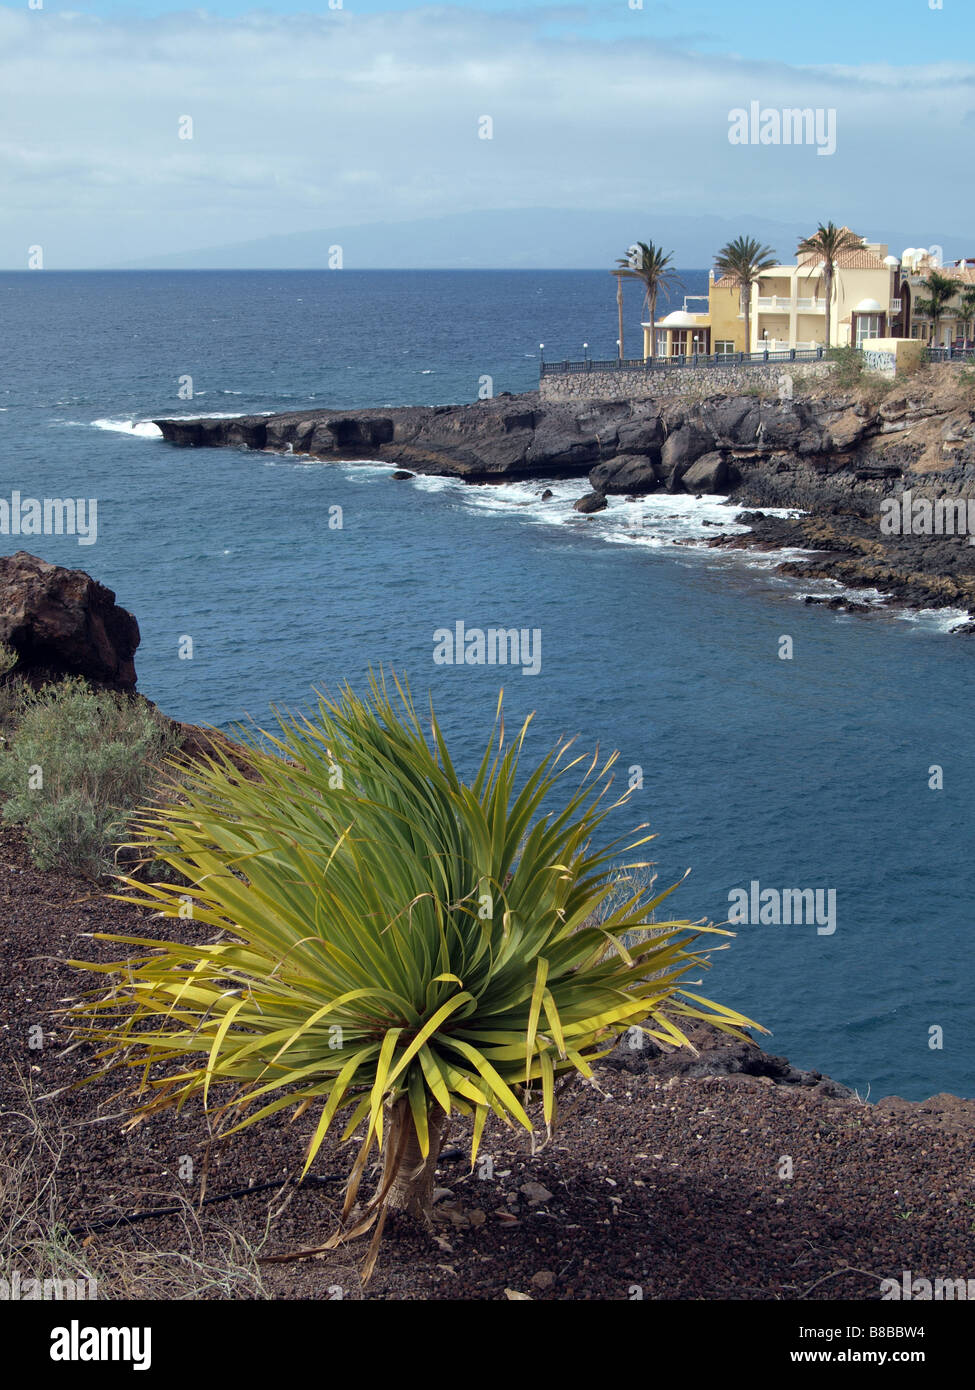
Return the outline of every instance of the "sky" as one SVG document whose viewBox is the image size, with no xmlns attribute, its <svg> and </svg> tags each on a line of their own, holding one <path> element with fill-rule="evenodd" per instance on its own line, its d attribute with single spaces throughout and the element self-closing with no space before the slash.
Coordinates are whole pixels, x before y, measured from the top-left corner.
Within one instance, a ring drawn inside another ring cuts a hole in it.
<svg viewBox="0 0 975 1390">
<path fill-rule="evenodd" d="M 949 254 L 975 254 L 975 199 L 968 173 L 975 130 L 975 5 L 972 0 L 820 0 L 814 7 L 753 0 L 742 6 L 711 0 L 603 0 L 582 4 L 511 4 L 501 0 L 430 6 L 402 0 L 334 0 L 304 5 L 217 0 L 192 8 L 162 0 L 19 0 L 0 9 L 0 268 L 24 269 L 39 256 L 48 269 L 194 262 L 272 237 L 264 253 L 273 264 L 283 237 L 311 234 L 325 253 L 333 229 L 341 228 L 347 265 L 375 263 L 377 238 L 362 236 L 358 263 L 355 228 L 389 227 L 390 264 L 428 264 L 440 220 L 490 212 L 491 238 L 472 253 L 480 264 L 530 265 L 540 228 L 561 229 L 563 263 L 591 264 L 603 241 L 659 240 L 655 227 L 687 235 L 687 219 L 724 218 L 730 228 L 845 222 L 873 240 L 944 246 Z M 772 137 L 731 144 L 732 112 L 753 110 L 762 113 L 797 107 L 821 112 L 820 133 L 799 144 Z M 597 211 L 607 227 L 595 240 L 573 230 Z M 677 246 L 678 263 L 700 263 Z"/>
</svg>

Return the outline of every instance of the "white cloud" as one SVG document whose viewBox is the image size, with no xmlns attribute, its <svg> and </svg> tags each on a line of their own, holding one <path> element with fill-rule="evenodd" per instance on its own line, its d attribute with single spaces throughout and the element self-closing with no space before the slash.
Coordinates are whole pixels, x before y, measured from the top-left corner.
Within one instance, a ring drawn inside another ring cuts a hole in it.
<svg viewBox="0 0 975 1390">
<path fill-rule="evenodd" d="M 404 219 L 469 209 L 553 206 L 658 208 L 693 213 L 753 211 L 757 215 L 854 220 L 881 236 L 884 224 L 909 224 L 917 211 L 917 185 L 951 188 L 952 230 L 961 230 L 972 213 L 972 195 L 956 171 L 965 166 L 975 64 L 949 63 L 923 68 L 804 68 L 682 51 L 664 42 L 542 37 L 532 15 L 437 8 L 358 17 L 349 10 L 222 20 L 195 13 L 150 20 L 107 21 L 0 7 L 0 153 L 0 264 L 22 265 L 29 245 L 42 243 L 50 265 L 115 261 L 321 225 Z M 824 160 L 807 148 L 731 147 L 727 141 L 728 111 L 756 99 L 764 106 L 836 107 L 838 153 Z M 194 140 L 178 140 L 178 118 L 193 116 Z M 476 138 L 481 115 L 494 119 L 494 140 Z"/>
</svg>

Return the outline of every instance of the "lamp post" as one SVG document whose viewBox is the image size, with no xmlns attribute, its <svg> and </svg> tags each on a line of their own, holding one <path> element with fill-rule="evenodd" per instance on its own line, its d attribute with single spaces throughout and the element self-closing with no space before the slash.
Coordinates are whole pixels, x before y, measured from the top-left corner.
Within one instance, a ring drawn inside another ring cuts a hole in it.
<svg viewBox="0 0 975 1390">
<path fill-rule="evenodd" d="M 544 365 L 544 343 L 540 343 L 539 348 L 541 356 L 541 361 Z"/>
<path fill-rule="evenodd" d="M 584 363 L 588 365 L 588 342 L 583 342 L 584 354 Z"/>
</svg>

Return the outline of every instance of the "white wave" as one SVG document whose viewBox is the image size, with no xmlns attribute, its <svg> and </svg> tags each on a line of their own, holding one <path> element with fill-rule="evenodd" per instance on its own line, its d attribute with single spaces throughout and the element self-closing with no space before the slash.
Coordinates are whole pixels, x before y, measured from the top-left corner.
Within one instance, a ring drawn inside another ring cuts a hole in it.
<svg viewBox="0 0 975 1390">
<path fill-rule="evenodd" d="M 800 601 L 805 601 L 807 597 L 818 600 L 840 598 L 846 601 L 878 608 L 885 607 L 888 597 L 875 587 L 855 588 L 829 577 L 824 577 L 811 582 L 811 587 L 799 591 L 793 596 Z"/>
<path fill-rule="evenodd" d="M 942 633 L 949 633 L 958 627 L 966 624 L 971 621 L 970 616 L 966 610 L 954 608 L 941 609 L 895 610 L 895 616 L 901 619 L 912 623 L 924 630 Z"/>
<path fill-rule="evenodd" d="M 854 604 L 864 604 L 887 617 L 910 623 L 923 631 L 949 633 L 958 627 L 966 624 L 971 620 L 967 610 L 955 608 L 935 609 L 910 609 L 892 605 L 890 595 L 874 587 L 854 588 L 832 578 L 825 577 L 812 582 L 812 587 L 802 589 L 793 595 L 796 600 L 804 601 L 807 596 L 820 599 L 837 597 Z M 836 610 L 838 616 L 843 616 L 843 610 Z"/>
<path fill-rule="evenodd" d="M 162 431 L 150 420 L 143 421 L 103 418 L 91 422 L 94 428 L 114 432 L 119 432 L 143 438 L 162 438 Z"/>
<path fill-rule="evenodd" d="M 180 416 L 167 415 L 163 418 L 172 419 L 186 419 L 190 420 L 203 419 L 227 419 L 250 418 L 254 416 L 269 416 L 279 413 L 272 410 L 242 412 L 238 411 L 232 411 L 196 412 L 190 415 Z"/>
</svg>

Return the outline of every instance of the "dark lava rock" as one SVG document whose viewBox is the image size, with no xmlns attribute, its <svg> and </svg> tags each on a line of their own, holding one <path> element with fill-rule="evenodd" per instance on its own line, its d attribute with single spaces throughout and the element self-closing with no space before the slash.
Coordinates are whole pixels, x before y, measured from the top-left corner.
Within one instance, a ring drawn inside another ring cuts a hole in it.
<svg viewBox="0 0 975 1390">
<path fill-rule="evenodd" d="M 596 491 L 611 494 L 644 493 L 653 491 L 659 484 L 660 479 L 652 459 L 645 455 L 633 454 L 620 454 L 594 466 L 589 475 L 589 481 Z"/>
<path fill-rule="evenodd" d="M 578 499 L 573 505 L 574 509 L 584 514 L 591 514 L 605 509 L 607 505 L 607 498 L 602 492 L 591 492 Z"/>
<path fill-rule="evenodd" d="M 871 608 L 869 604 L 838 596 L 823 596 L 805 595 L 803 601 L 806 605 L 815 606 L 822 606 L 834 611 L 869 612 Z"/>
<path fill-rule="evenodd" d="M 554 495 L 552 489 L 546 488 L 541 495 L 541 500 L 545 501 L 550 499 Z"/>
<path fill-rule="evenodd" d="M 697 1051 L 684 1048 L 666 1051 L 648 1035 L 626 1033 L 602 1065 L 632 1073 L 650 1073 L 658 1080 L 679 1077 L 701 1078 L 740 1075 L 769 1078 L 775 1084 L 815 1088 L 819 1095 L 839 1099 L 854 1095 L 851 1089 L 815 1071 L 806 1071 L 795 1068 L 785 1059 L 765 1052 L 756 1044 L 739 1041 L 706 1024 L 686 1026 L 685 1031 Z"/>
<path fill-rule="evenodd" d="M 81 676 L 93 684 L 121 691 L 134 691 L 137 682 L 133 656 L 141 638 L 136 617 L 116 604 L 115 593 L 90 577 L 86 572 L 52 565 L 22 550 L 9 557 L 0 557 L 0 639 L 17 653 L 18 662 L 12 673 L 36 685 L 67 676 Z"/>
<path fill-rule="evenodd" d="M 709 452 L 690 466 L 681 479 L 682 486 L 689 492 L 719 493 L 723 490 L 728 476 L 728 470 L 726 460 L 721 452 Z"/>
<path fill-rule="evenodd" d="M 404 470 L 396 470 L 390 475 L 393 481 L 401 481 L 413 479 L 416 475 L 410 471 Z"/>
<path fill-rule="evenodd" d="M 712 435 L 698 424 L 690 422 L 678 427 L 667 439 L 661 451 L 660 472 L 670 491 L 676 491 L 685 472 L 700 458 L 713 451 L 714 443 Z"/>
<path fill-rule="evenodd" d="M 748 508 L 796 509 L 805 516 L 759 518 L 748 535 L 713 537 L 711 545 L 772 550 L 788 546 L 811 552 L 806 560 L 786 560 L 779 573 L 805 580 L 832 578 L 847 588 L 875 588 L 890 602 L 918 607 L 960 608 L 975 616 L 975 549 L 964 535 L 888 535 L 880 530 L 881 502 L 911 489 L 959 499 L 975 498 L 975 428 L 968 407 L 948 410 L 922 392 L 916 398 L 893 398 L 878 411 L 843 393 L 806 400 L 760 401 L 754 396 L 713 396 L 703 400 L 543 400 L 539 391 L 463 405 L 304 411 L 270 417 L 157 420 L 165 440 L 178 445 L 262 448 L 331 460 L 369 458 L 412 473 L 490 482 L 514 477 L 550 480 L 586 475 L 598 495 L 643 495 L 656 491 L 727 494 Z M 934 468 L 930 450 L 941 449 L 943 467 Z M 584 514 L 603 509 L 593 500 L 578 508 Z M 891 436 L 893 426 L 913 428 Z"/>
</svg>

